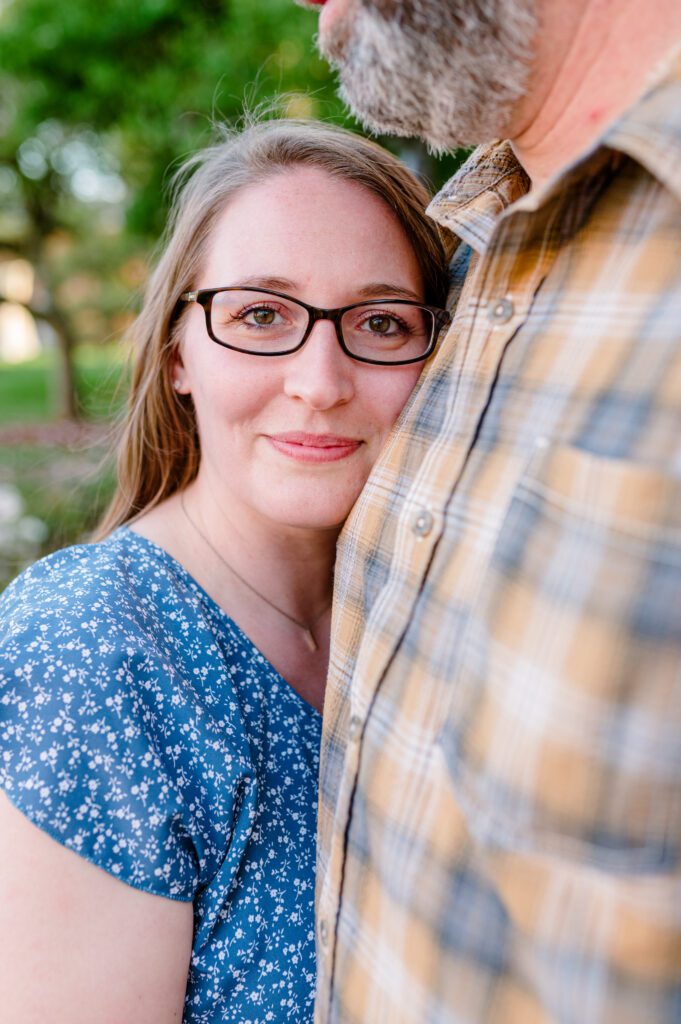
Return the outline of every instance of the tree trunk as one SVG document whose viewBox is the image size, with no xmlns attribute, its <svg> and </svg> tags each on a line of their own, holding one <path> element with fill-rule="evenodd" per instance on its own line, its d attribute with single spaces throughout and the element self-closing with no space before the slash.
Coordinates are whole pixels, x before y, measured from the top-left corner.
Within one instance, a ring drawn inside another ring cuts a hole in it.
<svg viewBox="0 0 681 1024">
<path fill-rule="evenodd" d="M 55 377 L 55 414 L 57 418 L 75 420 L 80 419 L 80 410 L 77 395 L 73 356 L 75 341 L 70 325 L 60 311 L 52 310 L 46 318 L 56 332 L 58 341 L 57 356 L 57 363 Z"/>
<path fill-rule="evenodd" d="M 55 418 L 63 420 L 77 420 L 81 418 L 81 412 L 78 401 L 73 356 L 75 345 L 75 335 L 67 318 L 61 310 L 54 307 L 51 296 L 48 300 L 49 304 L 46 309 L 42 304 L 38 307 L 27 303 L 25 307 L 37 321 L 42 321 L 50 326 L 55 333 L 57 340 L 56 363 L 53 388 L 54 402 L 53 411 Z"/>
<path fill-rule="evenodd" d="M 48 264 L 45 259 L 44 243 L 56 226 L 50 204 L 48 193 L 43 194 L 40 184 L 28 180 L 21 172 L 15 159 L 13 165 L 21 183 L 26 212 L 29 218 L 30 230 L 21 245 L 22 255 L 33 265 L 36 281 L 36 288 L 31 302 L 27 307 L 35 319 L 48 323 L 56 333 L 58 348 L 54 386 L 55 404 L 54 414 L 57 418 L 74 420 L 80 418 L 73 361 L 76 338 L 67 314 L 57 304 Z"/>
</svg>

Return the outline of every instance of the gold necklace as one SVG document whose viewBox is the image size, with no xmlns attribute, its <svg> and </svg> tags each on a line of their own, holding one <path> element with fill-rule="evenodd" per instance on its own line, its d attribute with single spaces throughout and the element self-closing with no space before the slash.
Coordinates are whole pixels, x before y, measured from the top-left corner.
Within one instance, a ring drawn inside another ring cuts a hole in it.
<svg viewBox="0 0 681 1024">
<path fill-rule="evenodd" d="M 324 616 L 331 606 L 330 602 L 310 625 L 296 618 L 277 605 L 258 590 L 235 569 L 212 543 L 189 513 L 184 500 L 184 492 L 181 492 L 180 497 L 181 508 L 189 524 L 217 558 L 237 580 L 263 602 L 301 630 L 307 646 L 311 652 L 317 651 L 319 647 L 311 628 Z"/>
</svg>

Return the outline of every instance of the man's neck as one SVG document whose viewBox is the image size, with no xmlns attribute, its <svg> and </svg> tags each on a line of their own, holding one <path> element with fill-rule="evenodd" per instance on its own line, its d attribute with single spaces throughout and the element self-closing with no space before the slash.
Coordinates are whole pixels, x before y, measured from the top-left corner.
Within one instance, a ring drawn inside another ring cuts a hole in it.
<svg viewBox="0 0 681 1024">
<path fill-rule="evenodd" d="M 573 0 L 571 4 L 539 3 L 545 10 L 538 37 L 538 53 L 532 88 L 516 119 L 519 129 L 513 133 L 512 143 L 517 156 L 536 188 L 575 160 L 593 144 L 643 92 L 656 66 L 681 40 L 681 3 L 677 0 Z"/>
</svg>

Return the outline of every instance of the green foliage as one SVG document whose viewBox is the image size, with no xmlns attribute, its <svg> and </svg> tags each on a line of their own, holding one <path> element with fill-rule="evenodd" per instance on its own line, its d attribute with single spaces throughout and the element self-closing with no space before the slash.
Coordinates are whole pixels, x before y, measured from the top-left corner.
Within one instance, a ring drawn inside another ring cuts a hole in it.
<svg viewBox="0 0 681 1024">
<path fill-rule="evenodd" d="M 313 50 L 313 17 L 287 0 L 234 0 L 225 3 L 208 0 L 190 5 L 177 0 L 112 0 L 104 5 L 80 0 L 57 6 L 44 0 L 12 0 L 0 16 L 0 121 L 5 127 L 4 157 L 11 160 L 13 150 L 21 171 L 62 197 L 74 187 L 63 147 L 81 137 L 125 182 L 128 188 L 127 214 L 130 228 L 143 235 L 157 235 L 164 218 L 163 180 L 169 165 L 209 139 L 211 119 L 234 119 L 241 112 L 245 97 L 253 104 L 279 91 L 316 93 L 307 108 L 311 114 L 342 117 L 342 107 L 334 95 L 330 72 Z M 64 138 L 46 138 L 45 124 L 68 129 Z"/>
</svg>

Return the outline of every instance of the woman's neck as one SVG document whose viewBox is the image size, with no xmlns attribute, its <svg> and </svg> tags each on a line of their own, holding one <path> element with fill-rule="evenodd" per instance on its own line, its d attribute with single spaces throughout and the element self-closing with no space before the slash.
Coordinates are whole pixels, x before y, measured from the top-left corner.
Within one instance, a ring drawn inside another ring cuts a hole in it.
<svg viewBox="0 0 681 1024">
<path fill-rule="evenodd" d="M 254 513 L 246 514 L 235 500 L 222 504 L 203 481 L 196 480 L 184 493 L 174 495 L 133 523 L 133 529 L 168 551 L 239 627 L 280 674 L 305 701 L 321 712 L 328 662 L 335 547 L 339 529 L 299 529 L 266 520 Z"/>
<path fill-rule="evenodd" d="M 306 622 L 318 618 L 331 599 L 336 544 L 340 528 L 321 528 L 293 526 L 261 515 L 251 508 L 244 508 L 234 496 L 223 503 L 207 479 L 199 477 L 178 499 L 183 518 L 193 532 L 212 552 L 258 593 L 296 618 Z"/>
</svg>

